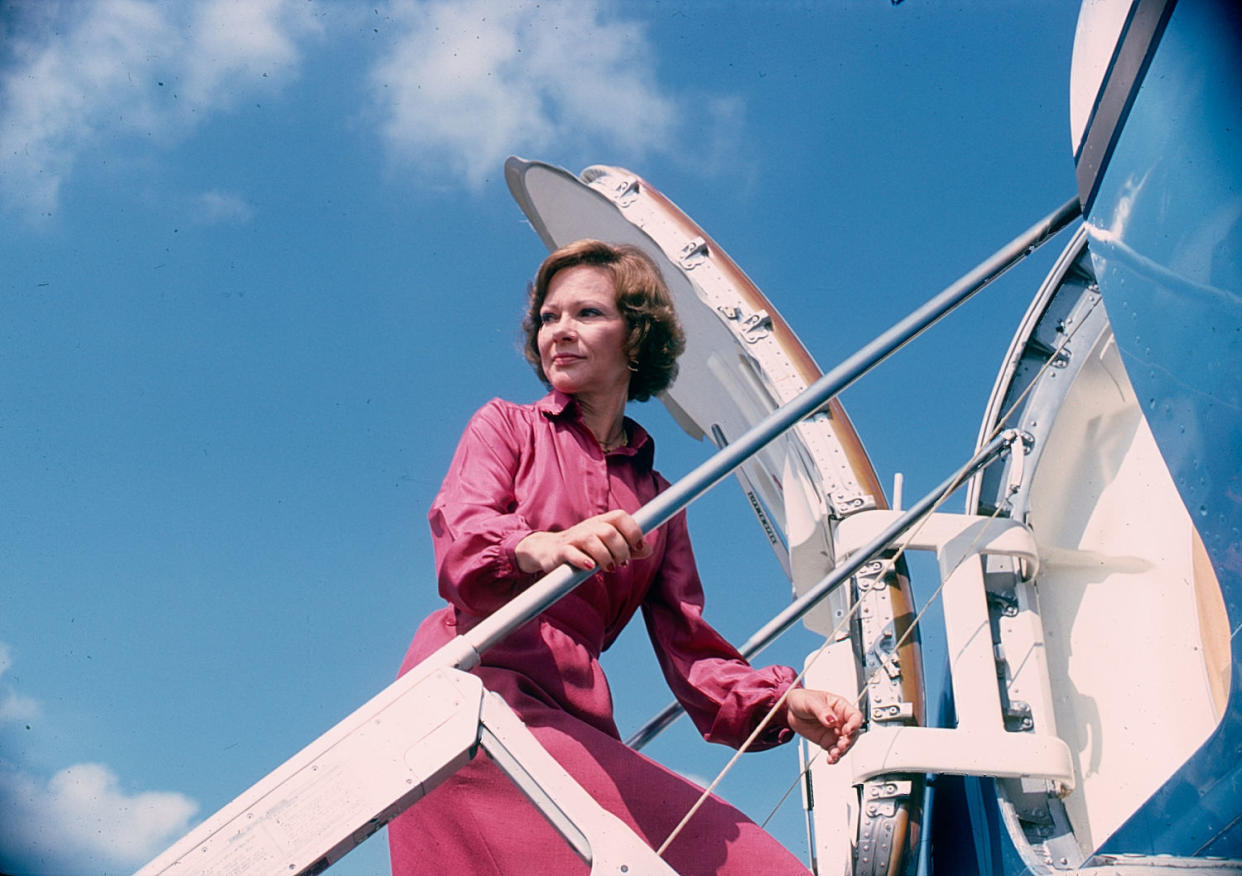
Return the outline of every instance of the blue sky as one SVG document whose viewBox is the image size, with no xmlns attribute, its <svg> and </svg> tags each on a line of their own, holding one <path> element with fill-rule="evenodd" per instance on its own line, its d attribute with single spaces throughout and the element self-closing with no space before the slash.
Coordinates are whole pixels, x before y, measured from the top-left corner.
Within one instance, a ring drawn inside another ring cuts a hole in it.
<svg viewBox="0 0 1242 876">
<path fill-rule="evenodd" d="M 602 162 L 637 171 L 696 219 L 764 289 L 823 367 L 831 366 L 1074 194 L 1067 86 L 1077 4 L 1018 0 L 789 2 L 326 2 L 322 0 L 100 0 L 59 3 L 2 3 L 0 11 L 0 579 L 0 871 L 26 873 L 129 872 L 390 682 L 417 622 L 437 605 L 425 515 L 467 416 L 493 395 L 529 401 L 543 392 L 516 351 L 525 283 L 544 253 L 503 184 L 502 161 L 512 153 L 577 170 Z M 913 499 L 970 455 L 988 394 L 1013 330 L 1060 244 L 1054 244 L 848 391 L 843 399 L 885 484 L 900 470 Z M 711 620 L 738 643 L 785 602 L 787 585 L 735 485 L 725 483 L 690 510 Z M 606 657 L 623 732 L 631 731 L 668 699 L 639 625 Z M 762 821 L 795 777 L 795 751 L 790 748 L 743 759 L 722 793 Z M 655 401 L 630 411 L 657 436 L 659 468 L 673 480 L 704 460 L 710 448 L 686 438 Z M 710 780 L 730 755 L 678 724 L 648 750 L 673 768 Z M 797 854 L 804 846 L 796 793 L 771 827 Z M 347 857 L 336 872 L 375 873 L 387 864 L 382 840 Z M 817 642 L 798 630 L 764 656 L 796 664 Z"/>
</svg>

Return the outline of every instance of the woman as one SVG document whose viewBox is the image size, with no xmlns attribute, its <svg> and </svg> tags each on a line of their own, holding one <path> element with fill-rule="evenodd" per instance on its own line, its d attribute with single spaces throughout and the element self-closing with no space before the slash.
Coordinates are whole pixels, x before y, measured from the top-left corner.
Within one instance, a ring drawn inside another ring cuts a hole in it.
<svg viewBox="0 0 1242 876">
<path fill-rule="evenodd" d="M 652 533 L 642 533 L 630 515 L 668 485 L 653 468 L 653 440 L 624 413 L 627 400 L 645 400 L 671 383 L 684 342 L 668 292 L 655 264 L 636 248 L 583 240 L 553 252 L 538 270 L 525 323 L 527 357 L 552 393 L 531 406 L 492 400 L 471 419 L 430 513 L 440 593 L 450 604 L 423 622 L 404 661 L 403 672 L 561 563 L 601 571 L 486 654 L 475 672 L 509 703 L 550 753 L 599 801 L 657 848 L 698 798 L 701 789 L 626 747 L 618 737 L 609 689 L 597 658 L 640 608 L 667 681 L 705 738 L 738 747 L 792 685 L 796 672 L 788 667 L 751 668 L 701 617 L 703 597 L 682 513 Z M 588 869 L 516 788 L 481 755 L 389 825 L 393 873 L 577 874 Z M 806 874 L 806 869 L 778 843 L 730 805 L 712 797 L 665 852 L 665 860 L 681 874 Z M 854 704 L 832 694 L 795 688 L 751 748 L 766 748 L 787 741 L 795 730 L 821 745 L 833 762 L 851 745 L 862 719 Z"/>
</svg>

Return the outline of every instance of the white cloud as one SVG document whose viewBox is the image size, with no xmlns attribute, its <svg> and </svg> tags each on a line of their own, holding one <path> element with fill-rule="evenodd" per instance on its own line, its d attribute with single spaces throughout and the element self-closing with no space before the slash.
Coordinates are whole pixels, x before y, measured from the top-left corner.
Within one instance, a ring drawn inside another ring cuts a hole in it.
<svg viewBox="0 0 1242 876">
<path fill-rule="evenodd" d="M 242 197 L 236 194 L 212 190 L 201 194 L 197 200 L 197 210 L 199 221 L 209 224 L 228 223 L 246 223 L 253 217 L 253 209 Z"/>
<path fill-rule="evenodd" d="M 0 724 L 21 722 L 36 719 L 40 714 L 40 710 L 37 702 L 33 700 L 10 691 L 0 694 Z"/>
<path fill-rule="evenodd" d="M 134 871 L 186 832 L 199 805 L 185 795 L 174 792 L 127 793 L 115 773 L 105 765 L 87 762 L 62 769 L 46 780 L 29 769 L 0 759 L 0 872 L 25 873 L 91 874 Z M 15 693 L 3 678 L 13 663 L 8 647 L 0 642 L 0 721 L 27 720 L 40 712 L 38 702 Z M 12 759 L 14 746 L 5 746 L 4 755 Z"/>
<path fill-rule="evenodd" d="M 372 109 L 392 157 L 435 177 L 474 186 L 495 173 L 508 153 L 563 156 L 568 149 L 609 160 L 683 151 L 684 119 L 696 118 L 696 160 L 710 159 L 727 136 L 737 106 L 717 100 L 696 101 L 693 113 L 657 81 L 655 52 L 643 24 L 608 11 L 606 0 L 551 0 L 499 3 L 494 0 L 392 0 L 388 19 L 396 35 L 371 68 Z M 159 149 L 184 139 L 209 118 L 285 87 L 297 76 L 312 36 L 322 32 L 317 5 L 303 0 L 82 0 L 63 4 L 19 3 L 4 45 L 5 61 L 0 72 L 0 205 L 34 218 L 57 210 L 63 188 L 87 162 L 142 159 L 145 149 Z M 245 221 L 244 201 L 204 203 L 213 220 Z M 357 16 L 345 12 L 326 18 L 352 27 Z"/>
<path fill-rule="evenodd" d="M 168 792 L 125 793 L 114 773 L 102 764 L 84 763 L 61 770 L 44 783 L 20 772 L 0 773 L 0 807 L 5 813 L 0 825 L 0 862 L 6 870 L 39 872 L 76 873 L 130 872 L 148 861 L 188 830 L 190 819 L 199 807 L 184 795 Z"/>
<path fill-rule="evenodd" d="M 383 118 L 383 133 L 395 155 L 427 171 L 447 170 L 478 186 L 511 153 L 540 153 L 556 147 L 608 144 L 611 152 L 669 151 L 674 145 L 677 103 L 661 91 L 654 76 L 654 56 L 641 23 L 606 17 L 596 2 L 495 3 L 490 0 L 400 0 L 391 7 L 391 16 L 404 31 L 389 54 L 378 62 L 371 77 Z"/>
<path fill-rule="evenodd" d="M 308 4 L 297 0 L 198 0 L 192 3 L 168 4 L 145 0 L 91 0 L 67 5 L 60 16 L 27 16 L 28 29 L 9 34 L 9 61 L 0 78 L 0 199 L 34 216 L 55 210 L 61 187 L 85 155 L 119 139 L 139 137 L 166 144 L 184 136 L 212 113 L 229 108 L 253 93 L 278 88 L 295 74 L 300 57 L 297 40 L 316 29 Z"/>
<path fill-rule="evenodd" d="M 40 710 L 37 702 L 14 691 L 5 683 L 0 688 L 0 725 L 27 721 L 38 717 Z M 7 644 L 0 643 L 0 681 L 12 665 L 12 659 Z"/>
</svg>

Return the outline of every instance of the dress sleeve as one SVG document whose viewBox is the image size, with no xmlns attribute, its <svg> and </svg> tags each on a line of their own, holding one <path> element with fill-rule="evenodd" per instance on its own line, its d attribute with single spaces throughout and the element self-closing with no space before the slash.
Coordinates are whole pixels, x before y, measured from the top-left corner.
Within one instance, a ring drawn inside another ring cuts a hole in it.
<svg viewBox="0 0 1242 876">
<path fill-rule="evenodd" d="M 797 672 L 788 666 L 751 667 L 726 640 L 702 618 L 704 598 L 687 531 L 684 512 L 668 522 L 664 559 L 643 605 L 644 617 L 667 683 L 706 740 L 739 747 L 796 679 Z M 782 744 L 794 735 L 784 720 L 783 713 L 774 717 L 750 748 L 757 751 Z"/>
<path fill-rule="evenodd" d="M 521 434 L 499 401 L 490 402 L 474 415 L 460 440 L 448 472 L 429 513 L 440 595 L 471 614 L 488 615 L 534 581 L 537 576 L 522 572 L 517 565 L 515 546 L 534 530 L 516 510 L 515 481 L 522 458 Z"/>
</svg>

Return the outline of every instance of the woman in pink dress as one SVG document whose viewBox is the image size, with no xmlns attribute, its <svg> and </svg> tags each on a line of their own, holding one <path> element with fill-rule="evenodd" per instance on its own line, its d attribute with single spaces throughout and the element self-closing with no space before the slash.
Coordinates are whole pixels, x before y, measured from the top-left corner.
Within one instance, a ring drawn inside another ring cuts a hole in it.
<svg viewBox="0 0 1242 876">
<path fill-rule="evenodd" d="M 705 739 L 738 747 L 795 682 L 791 667 L 752 668 L 702 617 L 703 597 L 683 513 L 651 533 L 641 533 L 631 514 L 669 485 L 653 468 L 654 442 L 641 426 L 624 416 L 627 400 L 644 400 L 671 384 L 684 342 L 667 289 L 654 263 L 637 248 L 585 240 L 552 252 L 537 272 L 525 324 L 527 357 L 551 393 L 533 405 L 491 400 L 470 420 L 430 514 L 440 593 L 449 604 L 423 621 L 403 662 L 402 673 L 560 564 L 600 570 L 577 589 L 487 652 L 474 672 L 512 707 L 552 756 L 603 805 L 655 848 L 662 844 L 702 792 L 697 786 L 622 744 L 599 657 L 640 609 L 667 682 Z M 573 874 L 589 869 L 518 789 L 481 754 L 388 826 L 394 874 Z M 663 854 L 680 874 L 806 874 L 807 869 L 775 840 L 733 807 L 713 796 Z M 794 688 L 751 748 L 771 748 L 800 733 L 820 745 L 831 762 L 850 747 L 863 719 L 854 704 L 832 693 Z"/>
</svg>

